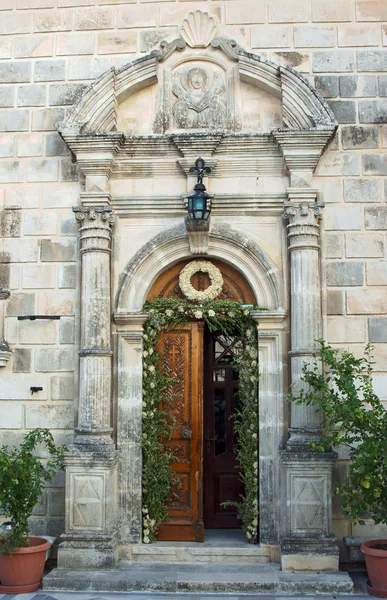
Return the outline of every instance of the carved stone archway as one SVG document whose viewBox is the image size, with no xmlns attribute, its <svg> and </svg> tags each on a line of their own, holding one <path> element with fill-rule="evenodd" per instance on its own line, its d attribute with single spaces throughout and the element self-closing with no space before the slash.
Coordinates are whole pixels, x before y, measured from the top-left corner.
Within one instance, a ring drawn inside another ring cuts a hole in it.
<svg viewBox="0 0 387 600">
<path fill-rule="evenodd" d="M 313 174 L 322 153 L 338 126 L 327 104 L 304 77 L 289 67 L 280 67 L 240 48 L 234 41 L 220 37 L 215 19 L 206 13 L 194 11 L 183 21 L 179 37 L 118 70 L 113 68 L 100 76 L 82 95 L 60 130 L 85 177 L 85 189 L 80 195 L 80 207 L 75 209 L 81 232 L 82 281 L 80 419 L 74 446 L 66 459 L 66 532 L 59 554 L 59 566 L 73 568 L 115 566 L 120 546 L 135 543 L 140 539 L 141 515 L 140 455 L 141 367 L 142 304 L 149 288 L 159 273 L 178 260 L 193 255 L 184 225 L 171 228 L 171 221 L 183 223 L 185 190 L 190 165 L 200 152 L 213 169 L 213 178 L 269 175 L 273 178 L 290 177 L 286 194 L 223 192 L 215 195 L 213 217 L 206 253 L 237 266 L 250 283 L 259 300 L 269 308 L 266 316 L 260 316 L 260 346 L 265 355 L 262 383 L 268 394 L 263 422 L 275 431 L 266 446 L 261 471 L 270 485 L 261 509 L 267 513 L 267 528 L 260 536 L 271 545 L 282 543 L 282 568 L 298 569 L 303 560 L 319 570 L 338 568 L 338 553 L 331 536 L 330 479 L 334 455 L 323 454 L 318 459 L 308 451 L 308 441 L 319 435 L 320 417 L 305 407 L 292 407 L 290 436 L 280 462 L 281 431 L 273 426 L 280 420 L 278 400 L 282 395 L 282 330 L 287 304 L 286 281 L 288 265 L 284 258 L 280 269 L 255 240 L 223 225 L 237 214 L 285 217 L 285 225 L 275 241 L 280 244 L 287 232 L 289 242 L 291 347 L 289 359 L 292 383 L 298 385 L 303 360 L 314 352 L 321 325 L 321 288 L 319 270 L 319 221 L 323 204 L 317 201 L 317 190 L 312 188 Z M 240 86 L 246 82 L 281 100 L 282 124 L 267 131 L 246 131 L 241 114 Z M 157 108 L 152 131 L 144 135 L 119 133 L 119 106 L 149 86 L 157 85 Z M 123 261 L 122 240 L 125 222 L 135 217 L 145 220 L 153 217 L 159 234 L 147 245 L 129 247 L 129 256 Z M 117 182 L 148 181 L 173 176 L 180 186 L 176 193 L 117 193 Z M 110 297 L 116 293 L 115 320 L 117 343 L 111 348 L 112 323 Z M 113 210 L 118 217 L 112 276 L 110 255 L 112 238 Z M 113 405 L 114 424 L 120 423 L 114 445 L 110 419 Z M 111 402 L 113 364 L 118 403 Z M 118 463 L 125 476 L 117 487 Z M 113 289 L 112 284 L 122 272 L 120 284 Z M 277 512 L 279 504 L 286 505 L 286 511 Z M 203 113 L 195 120 L 191 110 Z"/>
</svg>

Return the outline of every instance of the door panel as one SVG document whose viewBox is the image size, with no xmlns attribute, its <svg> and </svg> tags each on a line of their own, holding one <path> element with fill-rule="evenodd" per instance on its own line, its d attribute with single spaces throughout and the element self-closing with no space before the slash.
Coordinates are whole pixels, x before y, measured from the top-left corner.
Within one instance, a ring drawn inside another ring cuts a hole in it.
<svg viewBox="0 0 387 600">
<path fill-rule="evenodd" d="M 175 456 L 172 466 L 175 475 L 169 502 L 169 514 L 170 520 L 162 524 L 158 536 L 159 540 L 203 541 L 202 494 L 202 405 L 203 325 L 199 323 L 191 323 L 178 330 L 161 333 L 158 349 L 163 355 L 165 368 L 177 381 L 172 384 L 173 400 L 168 409 L 174 424 L 172 438 L 165 443 L 166 448 Z"/>
<path fill-rule="evenodd" d="M 234 431 L 232 416 L 238 401 L 238 374 L 232 366 L 232 362 L 240 347 L 240 342 L 237 337 L 220 335 L 206 332 L 205 337 L 204 364 L 204 378 L 205 384 L 204 401 L 204 523 L 206 528 L 239 528 L 241 524 L 237 517 L 235 507 L 223 506 L 222 503 L 229 501 L 239 501 L 243 490 L 243 486 L 239 479 L 238 463 L 236 459 L 237 441 Z"/>
</svg>

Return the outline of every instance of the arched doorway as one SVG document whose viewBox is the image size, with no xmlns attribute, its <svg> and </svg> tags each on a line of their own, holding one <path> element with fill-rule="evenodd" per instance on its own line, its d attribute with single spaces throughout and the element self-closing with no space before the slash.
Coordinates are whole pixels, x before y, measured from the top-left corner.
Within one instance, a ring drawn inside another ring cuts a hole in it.
<svg viewBox="0 0 387 600">
<path fill-rule="evenodd" d="M 238 471 L 237 454 L 238 442 L 234 430 L 232 417 L 238 402 L 238 372 L 233 366 L 234 357 L 238 354 L 241 342 L 236 335 L 225 335 L 220 332 L 210 332 L 199 319 L 175 330 L 164 331 L 160 336 L 159 349 L 163 354 L 165 365 L 176 380 L 173 386 L 173 401 L 168 407 L 173 423 L 172 438 L 165 444 L 173 456 L 174 481 L 169 502 L 169 520 L 161 526 L 157 539 L 166 540 L 203 541 L 205 529 L 236 528 L 240 527 L 234 506 L 224 506 L 226 501 L 238 502 L 243 491 Z M 233 301 L 245 305 L 256 305 L 256 298 L 245 278 L 234 268 L 218 260 L 210 260 L 221 271 L 224 286 L 216 299 Z M 147 296 L 148 302 L 157 298 L 184 297 L 179 285 L 179 274 L 190 261 L 185 260 L 176 264 L 157 278 Z M 196 272 L 190 281 L 197 291 L 205 291 L 211 283 L 207 273 Z"/>
</svg>

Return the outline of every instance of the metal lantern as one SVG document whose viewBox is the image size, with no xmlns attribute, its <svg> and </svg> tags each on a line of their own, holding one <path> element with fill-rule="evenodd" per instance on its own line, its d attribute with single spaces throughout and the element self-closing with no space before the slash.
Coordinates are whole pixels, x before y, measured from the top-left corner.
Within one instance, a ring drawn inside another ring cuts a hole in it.
<svg viewBox="0 0 387 600">
<path fill-rule="evenodd" d="M 207 174 L 211 172 L 211 168 L 206 166 L 204 159 L 198 158 L 195 163 L 195 167 L 190 167 L 190 173 L 197 172 L 197 181 L 193 193 L 188 196 L 188 212 L 190 220 L 199 221 L 197 220 L 205 221 L 209 218 L 211 210 L 211 201 L 213 197 L 206 192 L 206 188 L 203 183 L 204 174 Z"/>
</svg>

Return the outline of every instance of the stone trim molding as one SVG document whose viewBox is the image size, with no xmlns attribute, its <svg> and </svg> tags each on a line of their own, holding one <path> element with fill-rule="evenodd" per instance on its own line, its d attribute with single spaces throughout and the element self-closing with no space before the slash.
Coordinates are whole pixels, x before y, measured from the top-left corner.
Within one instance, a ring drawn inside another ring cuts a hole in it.
<svg viewBox="0 0 387 600">
<path fill-rule="evenodd" d="M 5 315 L 5 302 L 10 296 L 10 290 L 2 288 L 0 288 L 0 367 L 5 367 L 12 354 L 12 351 L 8 343 L 5 339 L 5 321 L 4 323 Z"/>
</svg>

